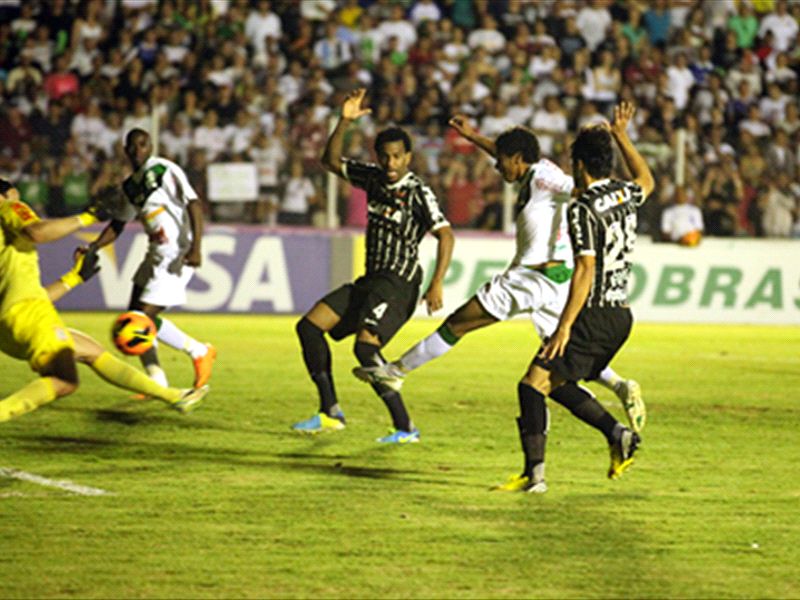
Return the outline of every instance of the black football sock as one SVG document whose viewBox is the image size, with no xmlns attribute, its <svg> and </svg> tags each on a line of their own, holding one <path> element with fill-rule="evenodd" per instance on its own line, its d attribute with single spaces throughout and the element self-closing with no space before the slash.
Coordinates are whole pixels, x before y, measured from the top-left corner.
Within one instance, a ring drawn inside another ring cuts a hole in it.
<svg viewBox="0 0 800 600">
<path fill-rule="evenodd" d="M 320 402 L 319 410 L 331 416 L 338 411 L 337 400 L 331 370 L 331 356 L 328 344 L 324 337 L 324 332 L 306 318 L 302 318 L 297 324 L 296 329 L 301 345 L 304 361 L 308 371 L 318 390 Z"/>
<path fill-rule="evenodd" d="M 407 411 L 399 392 L 395 391 L 383 384 L 372 384 L 373 388 L 389 410 L 393 423 L 394 429 L 405 431 L 412 431 L 413 425 Z M 354 350 L 356 356 L 362 366 L 374 366 L 386 363 L 380 352 L 379 346 L 367 342 L 357 341 L 355 345 Z"/>
<path fill-rule="evenodd" d="M 518 396 L 520 408 L 520 415 L 517 420 L 522 448 L 525 457 L 523 474 L 534 480 L 534 470 L 543 470 L 539 465 L 544 463 L 547 430 L 548 424 L 547 410 L 544 396 L 534 388 L 520 381 L 518 385 Z"/>
<path fill-rule="evenodd" d="M 586 423 L 602 432 L 611 444 L 615 439 L 615 427 L 618 423 L 614 417 L 604 409 L 590 392 L 573 382 L 568 382 L 551 392 L 550 397 L 565 407 L 575 416 Z"/>
</svg>

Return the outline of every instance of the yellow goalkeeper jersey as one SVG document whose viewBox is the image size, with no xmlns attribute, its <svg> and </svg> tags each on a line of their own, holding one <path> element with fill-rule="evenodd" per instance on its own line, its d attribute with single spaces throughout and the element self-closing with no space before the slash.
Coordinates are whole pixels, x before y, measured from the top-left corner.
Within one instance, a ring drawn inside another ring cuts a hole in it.
<svg viewBox="0 0 800 600">
<path fill-rule="evenodd" d="M 35 244 L 22 234 L 22 228 L 37 222 L 39 218 L 33 210 L 23 202 L 0 199 L 0 316 L 4 315 L 11 306 L 23 300 L 41 298 L 48 299 L 48 294 L 41 284 L 37 250 Z"/>
</svg>

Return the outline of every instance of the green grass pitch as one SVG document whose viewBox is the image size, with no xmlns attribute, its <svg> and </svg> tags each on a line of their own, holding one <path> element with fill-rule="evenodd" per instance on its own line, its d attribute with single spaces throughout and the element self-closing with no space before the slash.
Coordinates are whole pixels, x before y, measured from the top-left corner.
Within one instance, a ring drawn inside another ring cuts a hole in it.
<svg viewBox="0 0 800 600">
<path fill-rule="evenodd" d="M 136 402 L 82 368 L 82 388 L 74 395 L 0 427 L 0 466 L 107 490 L 114 495 L 86 496 L 0 476 L 0 598 L 303 597 L 783 598 L 800 596 L 800 332 L 798 328 L 640 324 L 613 366 L 642 383 L 650 413 L 642 450 L 631 470 L 618 482 L 605 479 L 608 457 L 603 438 L 552 403 L 547 465 L 550 491 L 542 496 L 489 493 L 488 487 L 520 469 L 521 460 L 514 419 L 517 413 L 516 384 L 538 343 L 527 322 L 504 323 L 470 335 L 448 355 L 414 373 L 405 384 L 404 395 L 422 435 L 422 444 L 383 448 L 373 441 L 388 429 L 388 414 L 369 388 L 352 377 L 352 340 L 333 345 L 336 386 L 349 423 L 347 430 L 310 439 L 292 434 L 288 426 L 316 409 L 315 389 L 307 378 L 293 330 L 294 318 L 175 314 L 174 322 L 220 349 L 210 396 L 194 413 L 183 417 L 155 402 Z M 0 393 L 7 394 L 32 378 L 26 365 L 1 356 Z M 65 321 L 106 341 L 112 314 L 71 313 Z M 436 321 L 413 321 L 391 343 L 385 353 L 390 359 L 438 325 Z M 165 348 L 161 359 L 176 385 L 192 381 L 188 358 Z M 621 418 L 618 402 L 606 390 L 594 388 L 600 400 Z"/>
</svg>

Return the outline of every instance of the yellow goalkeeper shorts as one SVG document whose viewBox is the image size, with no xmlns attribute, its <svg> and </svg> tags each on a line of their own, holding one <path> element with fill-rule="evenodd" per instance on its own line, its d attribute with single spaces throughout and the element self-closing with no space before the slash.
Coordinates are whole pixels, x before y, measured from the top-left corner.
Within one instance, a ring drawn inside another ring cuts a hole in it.
<svg viewBox="0 0 800 600">
<path fill-rule="evenodd" d="M 60 352 L 65 349 L 75 349 L 74 342 L 57 311 L 51 302 L 45 299 L 22 300 L 14 305 L 0 318 L 0 351 L 15 358 L 27 361 L 34 371 L 39 372 Z"/>
</svg>

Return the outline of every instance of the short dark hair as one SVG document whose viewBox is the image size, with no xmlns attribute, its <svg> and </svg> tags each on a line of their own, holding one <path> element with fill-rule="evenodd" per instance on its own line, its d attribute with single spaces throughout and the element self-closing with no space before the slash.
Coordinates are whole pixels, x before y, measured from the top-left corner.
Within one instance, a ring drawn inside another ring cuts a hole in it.
<svg viewBox="0 0 800 600">
<path fill-rule="evenodd" d="M 517 126 L 503 132 L 495 139 L 495 147 L 498 155 L 511 156 L 520 153 L 523 161 L 527 163 L 534 163 L 538 161 L 540 157 L 540 152 L 538 140 L 536 136 L 531 130 Z"/>
<path fill-rule="evenodd" d="M 614 156 L 612 138 L 610 134 L 606 129 L 599 127 L 591 127 L 582 130 L 571 145 L 571 158 L 574 165 L 581 160 L 586 171 L 592 178 L 599 179 L 609 177 L 613 168 Z"/>
<path fill-rule="evenodd" d="M 412 149 L 412 143 L 409 135 L 402 129 L 398 127 L 390 127 L 379 132 L 374 142 L 374 148 L 376 153 L 380 153 L 383 145 L 390 142 L 402 141 L 406 152 L 410 152 Z"/>
<path fill-rule="evenodd" d="M 15 187 L 9 180 L 0 177 L 0 194 L 5 196 L 9 191 Z"/>
<path fill-rule="evenodd" d="M 143 136 L 149 137 L 149 133 L 143 129 L 137 127 L 132 129 L 126 134 L 125 141 L 125 147 L 127 147 L 133 143 L 134 139 L 138 137 Z"/>
</svg>

